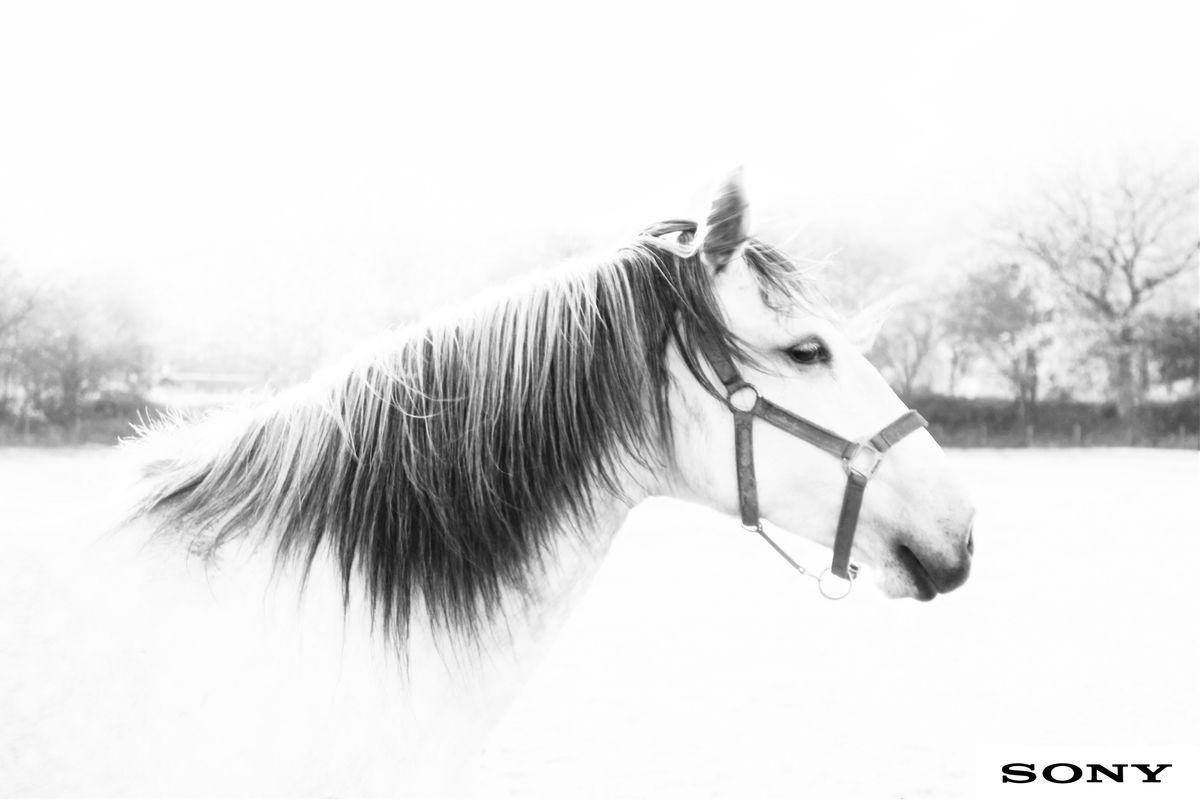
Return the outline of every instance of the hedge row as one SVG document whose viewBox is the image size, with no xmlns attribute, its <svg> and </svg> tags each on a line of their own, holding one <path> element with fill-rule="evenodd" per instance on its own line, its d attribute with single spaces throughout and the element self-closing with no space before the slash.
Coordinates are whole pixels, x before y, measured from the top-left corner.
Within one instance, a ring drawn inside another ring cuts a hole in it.
<svg viewBox="0 0 1200 800">
<path fill-rule="evenodd" d="M 1003 399 L 971 399 L 933 395 L 908 397 L 909 406 L 920 411 L 930 423 L 931 431 L 942 445 L 960 447 L 1137 445 L 1142 446 L 1200 448 L 1200 394 L 1170 402 L 1147 403 L 1138 408 L 1134 419 L 1128 423 L 1119 420 L 1114 403 L 1091 403 L 1072 401 L 1042 401 L 1023 423 L 1014 401 Z M 45 420 L 17 420 L 0 413 L 0 445 L 80 444 L 85 442 L 109 444 L 132 432 L 132 421 L 155 416 L 155 408 L 132 403 L 118 408 L 99 404 L 89 408 L 86 414 L 69 426 L 57 425 Z"/>
<path fill-rule="evenodd" d="M 931 430 L 941 443 L 950 446 L 1065 446 L 1122 445 L 1200 448 L 1200 394 L 1168 402 L 1148 402 L 1137 408 L 1131 421 L 1120 420 L 1115 403 L 1092 403 L 1076 401 L 1041 401 L 1022 421 L 1016 403 L 1007 399 L 970 399 L 932 395 L 908 398 L 909 405 L 919 410 L 930 423 Z"/>
</svg>

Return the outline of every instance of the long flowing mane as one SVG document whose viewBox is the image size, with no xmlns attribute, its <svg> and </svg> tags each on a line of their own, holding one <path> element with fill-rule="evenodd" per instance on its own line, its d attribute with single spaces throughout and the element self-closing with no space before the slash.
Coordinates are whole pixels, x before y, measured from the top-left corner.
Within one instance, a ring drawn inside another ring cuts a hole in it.
<svg viewBox="0 0 1200 800">
<path fill-rule="evenodd" d="M 435 629 L 474 638 L 501 614 L 505 590 L 531 595 L 543 556 L 553 547 L 555 533 L 586 517 L 599 493 L 620 491 L 622 464 L 661 465 L 671 452 L 666 351 L 675 341 L 693 375 L 707 385 L 692 344 L 701 332 L 740 354 L 739 344 L 726 328 L 706 270 L 689 246 L 697 225 L 673 220 L 654 226 L 611 257 L 589 266 L 555 272 L 484 307 L 391 332 L 342 366 L 260 406 L 229 436 L 149 462 L 145 474 L 149 489 L 134 515 L 150 517 L 158 531 L 185 535 L 193 552 L 212 558 L 225 542 L 253 533 L 273 542 L 278 563 L 298 559 L 306 572 L 324 549 L 337 564 L 347 604 L 357 574 L 373 616 L 399 644 L 405 642 L 415 610 L 423 607 Z M 752 239 L 745 254 L 767 297 L 811 298 L 810 286 L 793 264 L 774 248 Z M 186 423 L 164 421 L 142 433 L 151 440 Z"/>
</svg>

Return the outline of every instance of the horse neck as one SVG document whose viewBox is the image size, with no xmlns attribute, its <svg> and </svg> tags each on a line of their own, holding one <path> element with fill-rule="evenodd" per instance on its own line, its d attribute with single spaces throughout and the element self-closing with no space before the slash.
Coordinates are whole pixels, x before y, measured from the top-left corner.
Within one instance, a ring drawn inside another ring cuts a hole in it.
<svg viewBox="0 0 1200 800">
<path fill-rule="evenodd" d="M 196 558 L 180 559 L 175 539 L 158 537 L 147 547 L 148 523 L 134 523 L 126 536 L 113 538 L 112 570 L 91 564 L 82 572 L 103 583 L 88 596 L 130 599 L 106 618 L 126 618 L 123 629 L 137 635 L 115 651 L 144 654 L 152 674 L 192 676 L 171 688 L 168 696 L 215 730 L 225 717 L 240 721 L 241 708 L 252 709 L 254 725 L 235 725 L 218 738 L 224 753 L 268 745 L 284 759 L 302 734 L 304 748 L 329 753 L 328 764 L 300 764 L 290 777 L 299 793 L 309 793 L 337 765 L 354 764 L 369 753 L 376 768 L 345 779 L 354 794 L 394 794 L 397 786 L 414 797 L 464 794 L 486 737 L 547 651 L 601 566 L 617 532 L 632 507 L 649 493 L 647 476 L 625 469 L 621 493 L 597 493 L 588 518 L 559 526 L 526 595 L 508 597 L 507 617 L 473 647 L 438 638 L 422 616 L 414 617 L 401 665 L 360 601 L 344 610 L 340 577 L 334 562 L 319 558 L 303 585 L 291 567 L 279 567 L 270 547 L 258 547 L 254 538 L 234 541 L 216 569 Z M 197 760 L 209 751 L 195 747 Z M 154 596 L 154 604 L 133 599 Z M 320 725 L 290 722 L 320 720 Z"/>
<path fill-rule="evenodd" d="M 533 591 L 521 598 L 509 597 L 507 618 L 468 653 L 444 641 L 424 626 L 415 626 L 408 647 L 409 709 L 416 718 L 423 776 L 410 775 L 423 791 L 436 795 L 461 791 L 487 736 L 542 659 L 597 574 L 617 532 L 631 509 L 646 493 L 640 487 L 619 497 L 609 494 L 594 504 L 594 512 L 587 520 L 562 526 L 554 538 L 555 545 L 547 554 Z"/>
</svg>

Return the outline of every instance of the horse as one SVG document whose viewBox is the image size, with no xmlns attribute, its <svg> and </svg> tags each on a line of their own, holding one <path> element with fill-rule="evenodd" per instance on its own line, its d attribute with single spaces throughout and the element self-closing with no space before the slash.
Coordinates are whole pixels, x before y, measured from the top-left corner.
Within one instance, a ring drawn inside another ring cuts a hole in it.
<svg viewBox="0 0 1200 800">
<path fill-rule="evenodd" d="M 82 591 L 74 618 L 91 635 L 90 664 L 112 664 L 87 679 L 92 692 L 8 717 L 45 732 L 21 738 L 0 728 L 16 790 L 62 793 L 453 795 L 467 790 L 469 760 L 592 580 L 628 513 L 647 498 L 666 496 L 709 506 L 766 538 L 763 523 L 836 552 L 820 586 L 870 579 L 889 597 L 928 600 L 965 582 L 973 554 L 972 504 L 931 435 L 864 357 L 813 276 L 783 252 L 749 233 L 748 198 L 739 172 L 718 184 L 705 219 L 654 224 L 613 254 L 525 278 L 489 296 L 382 335 L 306 383 L 250 408 L 221 411 L 202 420 L 169 419 L 146 427 L 126 449 L 141 471 L 137 502 L 108 542 L 115 548 L 99 570 L 90 556 L 74 575 L 104 573 L 119 592 Z M 124 618 L 127 642 L 112 642 L 112 617 Z M 92 730 L 87 719 L 125 721 Z M 802 574 L 809 572 L 769 540 Z"/>
</svg>

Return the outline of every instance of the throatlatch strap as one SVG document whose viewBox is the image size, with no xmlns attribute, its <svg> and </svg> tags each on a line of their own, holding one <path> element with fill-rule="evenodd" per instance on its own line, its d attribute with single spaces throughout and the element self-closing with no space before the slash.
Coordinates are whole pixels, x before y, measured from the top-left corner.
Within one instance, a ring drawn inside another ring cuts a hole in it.
<svg viewBox="0 0 1200 800">
<path fill-rule="evenodd" d="M 868 477 L 856 472 L 851 472 L 848 477 L 834 543 L 833 558 L 830 570 L 835 576 L 846 580 L 850 580 L 850 558 L 859 514 L 863 499 Z"/>
<path fill-rule="evenodd" d="M 759 511 L 753 453 L 753 429 L 754 413 L 734 410 L 735 439 L 735 454 L 739 501 L 742 524 L 748 528 L 755 528 L 759 523 Z"/>
</svg>

